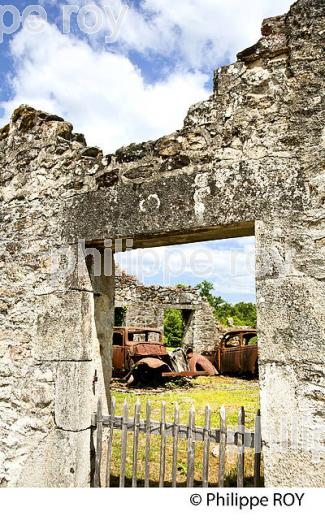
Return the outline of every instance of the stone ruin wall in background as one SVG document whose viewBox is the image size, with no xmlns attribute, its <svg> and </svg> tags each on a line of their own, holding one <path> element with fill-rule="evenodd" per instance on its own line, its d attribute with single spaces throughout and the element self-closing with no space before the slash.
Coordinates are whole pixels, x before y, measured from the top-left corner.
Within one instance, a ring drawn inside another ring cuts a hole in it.
<svg viewBox="0 0 325 520">
<path fill-rule="evenodd" d="M 163 329 L 164 311 L 171 308 L 177 308 L 184 312 L 183 318 L 185 327 L 183 341 L 183 347 L 192 347 L 195 351 L 210 350 L 216 346 L 219 334 L 219 328 L 211 307 L 207 301 L 201 297 L 198 290 L 192 287 L 179 287 L 147 286 L 140 283 L 137 278 L 117 270 L 116 274 L 115 297 L 115 307 L 126 307 L 125 326 L 149 327 Z"/>
</svg>

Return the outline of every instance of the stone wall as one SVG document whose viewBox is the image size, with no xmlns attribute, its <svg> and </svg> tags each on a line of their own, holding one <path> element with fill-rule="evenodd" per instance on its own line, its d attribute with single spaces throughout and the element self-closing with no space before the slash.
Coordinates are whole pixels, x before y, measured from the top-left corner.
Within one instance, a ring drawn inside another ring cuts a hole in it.
<svg viewBox="0 0 325 520">
<path fill-rule="evenodd" d="M 0 131 L 0 224 L 1 242 L 0 265 L 0 481 L 2 486 L 88 486 L 90 481 L 91 418 L 94 402 L 109 380 L 114 291 L 114 272 L 97 273 L 98 259 L 106 258 L 107 240 L 132 239 L 136 248 L 256 234 L 258 332 L 259 336 L 262 425 L 266 486 L 325 486 L 324 451 L 305 441 L 305 434 L 324 435 L 325 254 L 324 203 L 325 180 L 321 168 L 324 144 L 322 91 L 324 74 L 322 41 L 325 3 L 321 0 L 298 0 L 286 15 L 263 21 L 261 41 L 238 55 L 237 62 L 216 71 L 212 97 L 190 108 L 182 129 L 161 139 L 123 148 L 110 156 L 87 146 L 83 136 L 73 133 L 71 123 L 25 106 L 16 109 L 9 124 Z M 281 421 L 296 422 L 297 442 L 282 446 Z M 93 248 L 93 262 L 85 264 L 83 247 L 78 245 L 80 239 Z M 99 384 L 92 381 L 97 368 L 100 378 Z M 79 257 L 79 269 L 75 267 L 74 258 Z"/>
<path fill-rule="evenodd" d="M 164 311 L 169 308 L 176 308 L 182 310 L 185 327 L 183 341 L 183 347 L 191 347 L 198 352 L 213 349 L 217 342 L 219 329 L 211 307 L 206 300 L 201 297 L 197 289 L 190 287 L 175 287 L 147 286 L 142 284 L 134 277 L 121 272 L 117 272 L 115 288 L 115 307 L 126 307 L 125 326 L 156 327 L 163 329 Z"/>
</svg>

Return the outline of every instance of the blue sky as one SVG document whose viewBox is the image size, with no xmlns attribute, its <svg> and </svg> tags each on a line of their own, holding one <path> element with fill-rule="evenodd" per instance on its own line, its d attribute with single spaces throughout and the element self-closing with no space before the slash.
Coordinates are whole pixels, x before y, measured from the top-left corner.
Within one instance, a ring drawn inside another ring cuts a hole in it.
<svg viewBox="0 0 325 520">
<path fill-rule="evenodd" d="M 0 127 L 7 123 L 13 110 L 22 102 L 59 115 L 73 123 L 76 131 L 84 133 L 89 144 L 98 145 L 108 153 L 127 143 L 157 138 L 180 127 L 190 105 L 211 95 L 213 71 L 219 66 L 233 61 L 237 52 L 256 42 L 260 35 L 261 20 L 265 17 L 281 14 L 288 10 L 292 0 L 140 0 L 75 0 L 30 2 L 23 0 L 0 2 L 0 37 L 4 32 L 0 50 Z M 223 241 L 205 246 L 216 255 L 213 263 L 220 271 L 212 270 L 217 292 L 229 301 L 254 300 L 254 273 L 246 265 L 245 256 L 254 243 L 253 238 L 233 241 Z M 225 259 L 231 250 L 242 253 L 242 266 L 236 276 L 227 269 Z M 25 16 L 24 23 L 20 23 L 26 8 L 32 5 L 41 6 L 46 17 L 40 25 L 34 17 Z M 6 26 L 10 29 L 14 20 L 4 7 L 10 3 L 17 24 L 11 35 L 6 33 Z M 194 284 L 200 281 L 188 269 L 183 274 L 183 281 Z M 165 281 L 162 272 L 155 274 L 152 280 L 143 280 L 148 283 Z M 182 281 L 178 274 L 170 283 Z M 159 252 L 160 257 L 168 253 Z M 66 16 L 69 7 L 71 14 Z"/>
<path fill-rule="evenodd" d="M 143 283 L 150 285 L 175 285 L 180 282 L 194 286 L 206 279 L 213 283 L 215 288 L 215 294 L 222 296 L 226 301 L 234 303 L 240 301 L 255 301 L 255 237 L 242 238 L 164 247 L 133 251 L 116 255 L 118 265 L 127 272 L 136 276 Z"/>
</svg>

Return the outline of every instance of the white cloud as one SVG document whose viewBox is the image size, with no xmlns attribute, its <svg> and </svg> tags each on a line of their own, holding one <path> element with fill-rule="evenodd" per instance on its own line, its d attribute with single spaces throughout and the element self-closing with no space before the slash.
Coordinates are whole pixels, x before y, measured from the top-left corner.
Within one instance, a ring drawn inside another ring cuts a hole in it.
<svg viewBox="0 0 325 520">
<path fill-rule="evenodd" d="M 47 24 L 40 35 L 23 29 L 14 38 L 11 45 L 11 51 L 15 61 L 15 72 L 12 80 L 13 98 L 8 102 L 1 104 L 5 111 L 2 123 L 4 124 L 12 112 L 19 104 L 24 103 L 58 114 L 73 122 L 77 131 L 85 133 L 89 143 L 103 147 L 106 152 L 113 151 L 119 146 L 131 142 L 156 138 L 181 126 L 188 107 L 193 103 L 208 96 L 204 86 L 208 77 L 199 72 L 174 73 L 165 80 L 152 85 L 146 85 L 140 72 L 127 57 L 111 52 L 92 49 L 87 43 L 70 36 L 62 35 L 54 26 Z"/>
<path fill-rule="evenodd" d="M 284 14 L 293 2 L 292 0 L 227 0 L 142 0 L 139 7 L 132 7 L 132 2 L 128 2 L 129 10 L 123 21 L 119 35 L 119 41 L 124 43 L 128 48 L 142 52 L 158 53 L 165 55 L 177 52 L 184 67 L 192 67 L 206 70 L 211 67 L 216 67 L 227 57 L 233 61 L 237 52 L 254 43 L 260 38 L 260 30 L 262 19 L 267 17 Z M 127 3 L 120 0 L 97 0 L 98 5 L 109 5 L 114 8 L 116 14 L 120 13 L 121 7 Z M 79 3 L 88 3 L 84 1 Z"/>
<path fill-rule="evenodd" d="M 84 132 L 89 144 L 101 146 L 107 153 L 130 142 L 153 139 L 181 127 L 183 119 L 190 105 L 209 96 L 205 86 L 215 67 L 239 50 L 253 43 L 259 36 L 262 17 L 283 13 L 288 8 L 292 0 L 251 0 L 247 3 L 240 0 L 191 0 L 175 2 L 175 0 L 142 0 L 139 7 L 129 1 L 129 10 L 123 21 L 119 35 L 119 48 L 101 47 L 98 35 L 87 42 L 76 37 L 64 35 L 52 25 L 46 24 L 42 34 L 36 34 L 23 29 L 12 39 L 11 52 L 15 65 L 12 76 L 12 95 L 9 102 L 0 104 L 4 112 L 0 125 L 6 123 L 12 112 L 19 104 L 26 103 L 60 115 L 74 123 L 76 131 Z M 150 86 L 145 82 L 140 71 L 125 54 L 127 50 L 134 50 L 151 56 L 153 62 L 160 55 L 166 58 L 167 68 L 157 81 Z M 97 4 L 107 4 L 118 15 L 123 4 L 120 0 L 97 0 Z M 87 4 L 89 0 L 68 0 L 74 4 Z M 209 75 L 202 74 L 201 70 L 209 71 Z M 45 6 L 53 1 L 43 0 Z"/>
</svg>

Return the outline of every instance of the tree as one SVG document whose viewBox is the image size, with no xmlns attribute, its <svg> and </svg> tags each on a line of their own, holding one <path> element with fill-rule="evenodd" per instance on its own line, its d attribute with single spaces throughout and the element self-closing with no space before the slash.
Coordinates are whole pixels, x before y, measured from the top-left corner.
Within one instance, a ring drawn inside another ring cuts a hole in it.
<svg viewBox="0 0 325 520">
<path fill-rule="evenodd" d="M 214 310 L 214 315 L 219 322 L 224 325 L 228 325 L 228 319 L 233 318 L 234 325 L 241 326 L 256 327 L 256 304 L 241 302 L 233 304 L 228 303 L 219 296 L 215 296 L 211 293 L 214 289 L 214 284 L 206 280 L 203 281 L 195 287 L 200 290 L 200 295 L 206 299 Z"/>
<path fill-rule="evenodd" d="M 251 303 L 240 302 L 235 304 L 234 303 L 233 309 L 234 308 L 236 318 L 243 324 L 247 326 L 256 327 L 256 320 L 257 322 L 256 313 L 256 305 Z"/>
<path fill-rule="evenodd" d="M 214 307 L 216 303 L 215 301 L 215 297 L 211 294 L 214 289 L 214 284 L 206 280 L 202 281 L 204 282 L 199 283 L 196 287 L 200 292 L 201 297 L 206 298 L 212 307 Z"/>
<path fill-rule="evenodd" d="M 183 320 L 182 313 L 180 309 L 171 309 L 173 308 L 165 310 L 164 321 L 164 342 L 167 348 L 176 348 L 181 347 L 184 330 L 184 325 Z"/>
</svg>

